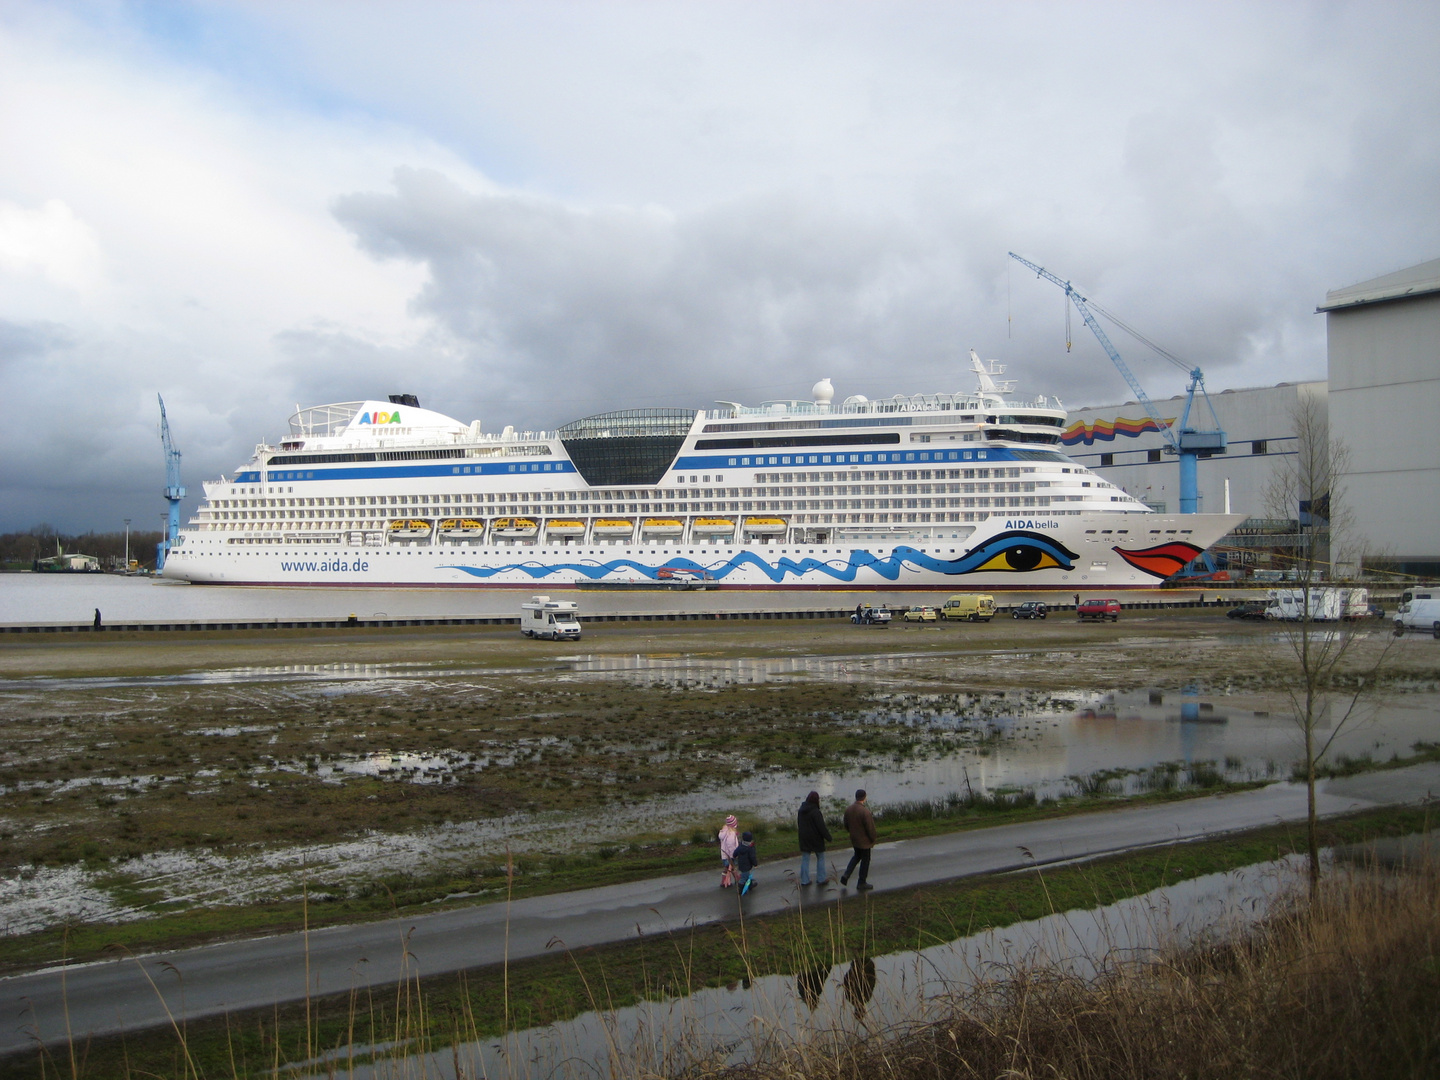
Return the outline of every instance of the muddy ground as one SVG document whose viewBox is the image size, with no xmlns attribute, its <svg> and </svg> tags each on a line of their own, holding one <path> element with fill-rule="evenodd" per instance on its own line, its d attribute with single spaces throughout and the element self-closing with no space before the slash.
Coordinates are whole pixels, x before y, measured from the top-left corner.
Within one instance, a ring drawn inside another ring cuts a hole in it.
<svg viewBox="0 0 1440 1080">
<path fill-rule="evenodd" d="M 1025 693 L 1059 706 L 1114 689 L 1184 687 L 1280 700 L 1293 678 L 1293 649 L 1271 625 L 1228 622 L 1221 612 L 1128 613 L 1119 624 L 1080 624 L 1061 614 L 1046 621 L 860 629 L 838 622 L 596 624 L 579 644 L 527 642 L 512 629 L 135 635 L 0 642 L 0 718 L 7 736 L 0 753 L 0 925 L 10 932 L 34 929 L 56 918 L 133 918 L 162 904 L 277 896 L 299 862 L 362 877 L 366 866 L 418 865 L 493 839 L 498 824 L 533 848 L 554 850 L 614 840 L 593 823 L 601 816 L 639 840 L 657 835 L 636 808 L 665 802 L 670 836 L 704 838 L 705 815 L 682 816 L 689 794 L 779 773 L 797 776 L 944 754 L 994 737 L 983 722 L 993 703 Z M 1433 687 L 1440 676 L 1440 644 L 1424 637 L 1395 640 L 1378 624 L 1354 652 L 1357 668 L 1386 648 L 1386 678 L 1392 685 Z M 973 718 L 974 724 L 915 724 L 916 713 Z"/>
</svg>

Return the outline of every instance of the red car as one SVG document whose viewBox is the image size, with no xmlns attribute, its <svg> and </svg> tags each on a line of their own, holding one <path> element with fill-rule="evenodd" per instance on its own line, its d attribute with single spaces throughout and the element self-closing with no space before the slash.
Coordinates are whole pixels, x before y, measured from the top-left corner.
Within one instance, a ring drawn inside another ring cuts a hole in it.
<svg viewBox="0 0 1440 1080">
<path fill-rule="evenodd" d="M 1077 608 L 1077 615 L 1082 621 L 1088 618 L 1102 620 L 1108 618 L 1112 621 L 1118 621 L 1121 605 L 1118 600 L 1108 598 L 1106 599 L 1088 599 L 1081 601 Z"/>
</svg>

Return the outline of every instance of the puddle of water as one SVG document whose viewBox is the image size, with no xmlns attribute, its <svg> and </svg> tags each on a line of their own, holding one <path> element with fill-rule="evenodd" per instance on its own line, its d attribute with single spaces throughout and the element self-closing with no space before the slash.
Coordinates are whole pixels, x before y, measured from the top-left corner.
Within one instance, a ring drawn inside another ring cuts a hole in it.
<svg viewBox="0 0 1440 1080">
<path fill-rule="evenodd" d="M 801 657 L 772 659 L 718 658 L 702 654 L 642 654 L 615 656 L 580 654 L 549 657 L 533 666 L 503 668 L 476 664 L 439 667 L 425 662 L 341 663 L 248 666 L 159 675 L 75 677 L 36 677 L 0 680 L 0 689 L 6 692 L 78 690 L 178 686 L 217 686 L 275 682 L 353 682 L 548 673 L 629 678 L 638 684 L 677 687 L 743 685 L 797 677 L 820 676 L 833 681 L 874 681 L 878 676 L 905 671 L 919 663 L 933 663 L 933 656 L 902 654 L 873 657 Z"/>
<path fill-rule="evenodd" d="M 0 680 L 0 692 L 28 691 L 61 691 L 182 686 L 221 686 L 276 682 L 348 682 L 365 683 L 391 680 L 533 673 L 533 668 L 490 668 L 479 665 L 438 667 L 422 662 L 372 664 L 338 663 L 252 666 L 158 675 L 34 678 Z"/>
<path fill-rule="evenodd" d="M 828 682 L 857 683 L 882 683 L 890 676 L 911 672 L 919 665 L 934 665 L 934 657 L 922 654 L 889 654 L 880 656 L 741 658 L 721 658 L 697 654 L 639 654 L 618 656 L 561 657 L 561 668 L 577 675 L 616 678 L 638 685 L 683 689 L 705 689 L 819 678 Z"/>
<path fill-rule="evenodd" d="M 798 1051 L 829 1052 L 855 1039 L 941 1019 L 953 997 L 1016 968 L 1046 968 L 1088 980 L 1112 964 L 1144 962 L 1171 948 L 1233 934 L 1261 920 L 1279 898 L 1288 897 L 1303 885 L 1304 859 L 1294 858 L 1189 880 L 1099 909 L 1058 914 L 913 952 L 825 964 L 795 976 L 766 976 L 750 985 L 700 991 L 682 999 L 666 999 L 604 1013 L 592 1012 L 568 1021 L 423 1055 L 393 1051 L 389 1046 L 342 1048 L 326 1059 L 293 1067 L 294 1074 L 323 1075 L 328 1064 L 372 1050 L 395 1058 L 355 1068 L 354 1078 L 385 1080 L 400 1076 L 471 1077 L 553 1076 L 558 1078 L 696 1074 L 727 1066 L 761 1067 Z"/>
</svg>

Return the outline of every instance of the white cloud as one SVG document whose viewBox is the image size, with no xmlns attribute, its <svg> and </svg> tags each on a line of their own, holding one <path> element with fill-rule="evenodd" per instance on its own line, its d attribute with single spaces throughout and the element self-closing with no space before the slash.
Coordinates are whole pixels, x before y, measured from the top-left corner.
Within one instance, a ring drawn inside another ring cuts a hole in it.
<svg viewBox="0 0 1440 1080">
<path fill-rule="evenodd" d="M 95 234 L 63 201 L 52 199 L 37 208 L 28 208 L 0 199 L 0 274 L 22 275 L 36 273 L 59 286 L 85 292 L 97 283 L 101 274 L 101 253 Z"/>
<path fill-rule="evenodd" d="M 1011 360 L 1024 389 L 1084 403 L 1129 394 L 1082 328 L 1068 356 L 1061 337 L 1062 296 L 1005 259 L 1012 248 L 1048 266 L 1207 371 L 1213 388 L 1322 374 L 1325 332 L 1313 309 L 1326 290 L 1432 257 L 1440 247 L 1440 9 L 1424 4 L 1151 5 L 997 4 L 350 4 L 54 5 L 11 1 L 0 15 L 0 394 L 33 403 L 27 427 L 0 429 L 0 526 L 132 518 L 162 485 L 152 396 L 164 391 L 193 490 L 281 428 L 291 405 L 407 390 L 460 417 L 535 427 L 608 407 L 802 394 L 823 374 L 845 393 L 886 394 L 955 387 L 966 347 Z M 1156 396 L 1178 388 L 1171 371 L 1126 353 Z"/>
<path fill-rule="evenodd" d="M 465 164 L 416 132 L 358 115 L 323 119 L 303 109 L 270 110 L 219 77 L 166 60 L 119 26 L 99 33 L 80 22 L 44 12 L 0 26 L 0 243 L 0 392 L 31 404 L 26 425 L 0 430 L 0 527 L 22 527 L 42 519 L 76 525 L 128 515 L 116 507 L 154 502 L 164 473 L 155 434 L 155 392 L 164 392 L 184 452 L 189 488 L 239 463 L 260 437 L 280 430 L 311 357 L 286 353 L 278 339 L 301 328 L 334 325 L 391 345 L 413 342 L 427 331 L 407 307 L 422 278 L 412 267 L 381 264 L 361 253 L 329 212 L 334 193 L 362 183 L 382 184 L 400 160 L 437 164 L 484 184 Z"/>
</svg>

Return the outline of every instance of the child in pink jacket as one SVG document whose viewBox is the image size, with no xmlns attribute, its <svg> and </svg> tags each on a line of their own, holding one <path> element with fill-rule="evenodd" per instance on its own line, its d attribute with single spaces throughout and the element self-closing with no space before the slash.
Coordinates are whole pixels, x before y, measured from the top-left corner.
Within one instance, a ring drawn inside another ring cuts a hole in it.
<svg viewBox="0 0 1440 1080">
<path fill-rule="evenodd" d="M 734 861 L 735 851 L 740 842 L 737 818 L 733 815 L 728 815 L 718 835 L 722 865 L 722 886 L 727 887 L 733 883 L 735 875 Z"/>
</svg>

